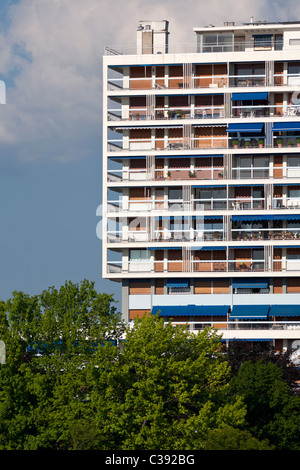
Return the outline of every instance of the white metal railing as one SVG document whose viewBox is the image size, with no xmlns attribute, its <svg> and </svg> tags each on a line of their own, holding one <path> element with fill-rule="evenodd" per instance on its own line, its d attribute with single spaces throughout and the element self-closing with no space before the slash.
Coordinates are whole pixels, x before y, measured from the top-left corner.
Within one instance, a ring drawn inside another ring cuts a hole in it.
<svg viewBox="0 0 300 470">
<path fill-rule="evenodd" d="M 164 169 L 159 169 L 147 170 L 146 168 L 132 169 L 108 170 L 107 175 L 108 182 L 133 181 L 144 181 L 163 178 L 166 179 L 188 179 L 192 178 L 210 180 L 223 179 L 224 175 L 224 167 L 207 167 L 203 168 L 195 167 L 176 168 L 168 167 Z"/>
<path fill-rule="evenodd" d="M 260 228 L 258 229 L 231 229 L 232 235 L 232 240 L 284 240 L 300 240 L 300 228 Z"/>
<path fill-rule="evenodd" d="M 217 106 L 213 105 L 210 106 L 197 106 L 154 108 L 149 113 L 146 107 L 125 110 L 119 109 L 108 109 L 108 120 L 111 121 L 131 120 L 129 121 L 150 120 L 167 120 L 190 119 L 221 119 L 226 117 L 224 105 Z M 243 118 L 282 117 L 296 117 L 300 115 L 300 107 L 298 104 L 280 105 L 242 105 L 233 105 L 231 109 L 231 118 Z"/>
<path fill-rule="evenodd" d="M 145 168 L 135 169 L 127 169 L 125 168 L 112 170 L 108 170 L 107 175 L 107 182 L 136 181 L 146 181 L 159 179 L 182 180 L 189 180 L 192 178 L 207 180 L 220 180 L 224 179 L 224 167 L 204 167 L 202 168 L 189 166 L 191 167 L 175 168 L 166 167 L 163 169 L 149 169 Z M 247 167 L 233 167 L 231 179 L 249 179 L 272 178 L 276 179 L 295 178 L 300 178 L 300 166 L 278 166 L 274 167 L 264 166 L 251 166 Z M 281 198 L 273 198 L 280 200 Z M 230 180 L 230 175 L 227 176 Z"/>
<path fill-rule="evenodd" d="M 278 166 L 273 166 L 271 167 L 267 166 L 261 167 L 252 165 L 248 167 L 232 167 L 232 178 L 235 179 L 272 178 L 277 179 L 292 178 L 296 178 L 300 177 L 300 166 L 284 166 L 286 165 Z"/>
<path fill-rule="evenodd" d="M 189 273 L 201 272 L 205 273 L 210 272 L 238 272 L 242 274 L 248 272 L 266 272 L 272 270 L 266 266 L 264 260 L 254 260 L 250 259 L 238 260 L 173 260 L 168 259 L 156 261 L 148 259 L 150 260 L 122 261 L 107 262 L 107 272 L 110 273 L 114 272 L 127 273 L 139 272 L 148 273 L 154 272 L 156 273 L 163 272 L 167 273 L 176 272 L 191 272 Z M 300 262 L 298 262 L 298 266 L 289 264 L 290 271 L 298 271 Z"/>
<path fill-rule="evenodd" d="M 217 198 L 211 197 L 209 198 L 193 199 L 189 202 L 186 202 L 181 199 L 175 199 L 131 200 L 123 200 L 121 199 L 113 201 L 109 200 L 107 206 L 107 212 L 123 212 L 173 211 L 190 211 L 213 210 L 223 210 L 258 209 L 264 209 L 265 199 L 263 198 L 246 197 L 242 198 Z"/>
<path fill-rule="evenodd" d="M 170 316 L 172 318 L 171 323 L 175 326 L 183 326 L 187 327 L 191 330 L 202 330 L 207 327 L 213 328 L 217 328 L 219 330 L 283 330 L 287 331 L 290 330 L 300 330 L 300 321 L 282 321 L 274 320 L 265 321 L 257 320 L 253 321 L 249 320 L 245 321 L 240 320 L 230 321 L 220 321 L 216 319 L 215 321 L 200 321 L 202 320 L 194 321 L 178 321 Z M 291 360 L 299 357 L 299 351 L 297 350 L 291 356 Z M 166 321 L 165 324 L 169 324 Z"/>
<path fill-rule="evenodd" d="M 175 46 L 171 47 L 170 45 L 163 51 L 160 52 L 163 54 L 201 53 L 213 53 L 236 52 L 248 52 L 252 51 L 261 52 L 267 52 L 285 50 L 283 43 L 272 40 L 268 43 L 265 44 L 253 41 L 237 41 L 234 39 L 229 41 L 218 44 L 212 43 L 203 43 L 201 47 L 189 44 L 187 45 L 182 44 L 179 46 Z M 123 45 L 104 46 L 104 55 L 140 55 L 136 45 L 127 46 Z M 149 48 L 149 54 L 155 54 L 155 51 Z M 292 51 L 295 51 L 294 47 Z"/>
<path fill-rule="evenodd" d="M 225 239 L 225 235 L 221 229 L 219 231 L 210 229 L 206 229 L 204 228 L 200 230 L 191 228 L 187 229 L 173 229 L 170 228 L 166 229 L 155 229 L 152 234 L 148 230 L 131 231 L 113 230 L 107 231 L 107 243 L 148 242 L 168 242 L 191 241 L 220 241 Z"/>
<path fill-rule="evenodd" d="M 170 260 L 166 259 L 157 261 L 148 260 L 136 261 L 107 261 L 107 273 L 171 273 L 175 272 L 188 273 L 202 273 L 225 272 L 237 272 L 243 275 L 247 273 L 258 272 L 292 272 L 299 273 L 300 267 L 300 260 L 292 259 L 282 259 L 274 260 L 268 265 L 262 260 L 213 260 Z"/>
<path fill-rule="evenodd" d="M 233 88 L 277 86 L 290 86 L 292 87 L 300 85 L 300 72 L 292 74 L 276 73 L 272 76 L 272 81 L 267 82 L 265 74 L 245 75 L 230 75 L 226 74 L 214 75 L 199 75 L 193 74 L 189 77 L 179 76 L 169 77 L 171 76 L 157 77 L 140 77 L 134 78 L 128 77 L 112 78 L 108 78 L 108 90 L 111 91 L 122 89 L 154 89 L 158 90 L 169 89 L 175 89 L 214 88 L 226 87 Z"/>
</svg>

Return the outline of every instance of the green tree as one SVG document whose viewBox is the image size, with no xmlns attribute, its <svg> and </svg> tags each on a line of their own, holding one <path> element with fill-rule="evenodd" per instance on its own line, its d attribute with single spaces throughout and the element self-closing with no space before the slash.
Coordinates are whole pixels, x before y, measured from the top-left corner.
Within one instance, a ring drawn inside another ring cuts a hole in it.
<svg viewBox="0 0 300 470">
<path fill-rule="evenodd" d="M 273 363 L 282 370 L 282 378 L 289 386 L 291 390 L 297 391 L 297 383 L 300 379 L 300 370 L 296 368 L 294 364 L 291 363 L 290 356 L 291 351 L 279 352 L 268 342 L 259 342 L 231 341 L 226 351 L 227 358 L 230 366 L 232 376 L 234 376 L 238 373 L 240 366 L 244 363 L 249 361 L 253 363 L 258 361 L 262 361 L 265 363 Z"/>
<path fill-rule="evenodd" d="M 248 361 L 241 365 L 236 376 L 231 379 L 229 388 L 230 394 L 243 396 L 247 407 L 246 425 L 245 428 L 253 434 L 257 439 L 268 439 L 273 446 L 278 450 L 292 450 L 299 449 L 300 435 L 300 397 L 292 393 L 289 386 L 283 378 L 282 369 L 271 362 L 265 363 L 262 359 L 253 363 Z"/>
<path fill-rule="evenodd" d="M 220 351 L 220 338 L 214 330 L 208 329 L 196 335 L 178 327 L 164 324 L 163 320 L 155 317 L 147 317 L 136 321 L 134 327 L 128 331 L 122 350 L 117 358 L 112 354 L 109 359 L 106 351 L 100 349 L 97 354 L 103 373 L 99 378 L 99 389 L 95 395 L 98 424 L 103 430 L 108 439 L 109 449 L 142 449 L 146 450 L 199 449 L 203 448 L 206 434 L 210 429 L 222 429 L 230 426 L 235 427 L 243 424 L 246 410 L 241 398 L 236 395 L 232 398 L 226 393 L 230 373 L 228 365 Z"/>
<path fill-rule="evenodd" d="M 246 430 L 237 429 L 230 427 L 222 429 L 218 429 L 209 431 L 206 437 L 204 448 L 206 450 L 274 450 L 274 447 L 271 446 L 267 440 L 261 441 L 254 437 L 250 432 Z"/>
<path fill-rule="evenodd" d="M 6 364 L 0 367 L 0 448 L 25 450 L 45 448 L 63 449 L 96 447 L 101 441 L 98 435 L 99 431 L 93 423 L 95 412 L 92 408 L 89 396 L 97 380 L 98 369 L 95 363 L 95 351 L 107 343 L 112 344 L 119 341 L 124 329 L 120 322 L 120 318 L 113 304 L 113 296 L 97 293 L 92 283 L 85 280 L 79 285 L 68 282 L 58 290 L 51 288 L 39 295 L 31 297 L 21 292 L 14 293 L 12 299 L 0 305 L 0 336 L 6 345 L 7 355 Z"/>
</svg>

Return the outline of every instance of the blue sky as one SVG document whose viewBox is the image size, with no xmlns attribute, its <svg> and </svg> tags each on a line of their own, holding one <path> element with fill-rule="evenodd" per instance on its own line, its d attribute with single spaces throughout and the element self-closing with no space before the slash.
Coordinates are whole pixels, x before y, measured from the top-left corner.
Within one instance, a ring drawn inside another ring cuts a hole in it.
<svg viewBox="0 0 300 470">
<path fill-rule="evenodd" d="M 151 2 L 136 0 L 126 2 L 119 0 L 0 0 L 0 79 L 5 81 L 7 88 L 7 103 L 0 106 L 0 215 L 1 219 L 0 242 L 0 298 L 4 300 L 11 296 L 12 291 L 20 290 L 32 295 L 52 286 L 58 287 L 67 280 L 79 282 L 85 278 L 94 281 L 98 292 L 114 293 L 116 300 L 120 300 L 120 285 L 101 279 L 101 241 L 96 237 L 97 208 L 101 201 L 101 125 L 102 52 L 105 45 L 135 45 L 138 20 L 170 20 L 170 41 L 172 45 L 194 44 L 195 40 L 192 28 L 211 23 L 218 25 L 226 21 L 247 22 L 252 17 L 272 21 L 300 19 L 300 8 L 295 0 L 285 2 L 258 0 L 249 1 L 217 0 L 195 2 L 188 0 L 155 0 Z"/>
</svg>

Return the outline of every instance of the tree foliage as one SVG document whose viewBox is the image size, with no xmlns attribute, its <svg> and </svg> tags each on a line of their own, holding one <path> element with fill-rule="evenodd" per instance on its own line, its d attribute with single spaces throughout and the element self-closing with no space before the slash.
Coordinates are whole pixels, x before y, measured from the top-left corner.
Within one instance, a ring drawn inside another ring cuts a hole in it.
<svg viewBox="0 0 300 470">
<path fill-rule="evenodd" d="M 100 394 L 102 402 L 97 406 L 99 419 L 104 425 L 105 433 L 110 436 L 109 445 L 119 449 L 156 449 L 160 450 L 181 449 L 202 449 L 207 430 L 223 428 L 230 425 L 237 426 L 243 422 L 246 411 L 241 399 L 237 397 L 224 401 L 225 391 L 228 386 L 229 369 L 227 363 L 218 350 L 220 346 L 220 339 L 214 331 L 208 329 L 197 335 L 188 332 L 181 328 L 175 328 L 170 324 L 164 326 L 163 320 L 152 317 L 137 321 L 133 329 L 129 331 L 121 353 L 116 361 L 105 364 L 104 351 L 99 351 L 99 360 L 106 372 L 102 377 L 107 386 L 104 397 Z"/>
<path fill-rule="evenodd" d="M 236 361 L 230 351 L 224 352 L 220 337 L 216 330 L 208 328 L 196 334 L 170 324 L 165 325 L 162 319 L 151 316 L 136 320 L 133 326 L 126 331 L 110 295 L 97 293 L 92 283 L 85 280 L 80 284 L 66 283 L 59 289 L 51 288 L 34 297 L 16 291 L 10 300 L 0 303 L 0 339 L 6 343 L 6 364 L 0 365 L 0 449 L 33 450 L 43 449 L 84 450 L 94 449 L 119 450 L 238 450 L 299 449 L 299 397 L 292 391 L 295 384 L 294 376 L 286 372 L 287 362 L 261 354 L 236 355 Z"/>
</svg>

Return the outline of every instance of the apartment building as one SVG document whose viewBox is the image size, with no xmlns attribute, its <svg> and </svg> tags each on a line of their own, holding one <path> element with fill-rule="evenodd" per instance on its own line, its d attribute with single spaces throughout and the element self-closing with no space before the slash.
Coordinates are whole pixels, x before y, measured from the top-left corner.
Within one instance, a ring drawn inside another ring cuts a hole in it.
<svg viewBox="0 0 300 470">
<path fill-rule="evenodd" d="M 219 27 L 212 25 L 194 28 L 192 46 L 170 46 L 168 21 L 141 21 L 137 29 L 135 47 L 106 47 L 103 62 L 103 277 L 122 284 L 122 311 L 127 322 L 143 314 L 158 313 L 176 324 L 187 323 L 196 333 L 208 324 L 220 329 L 225 341 L 235 340 L 269 341 L 279 349 L 298 349 L 300 343 L 300 22 L 271 23 L 251 20 L 239 26 L 231 21 Z"/>
</svg>

